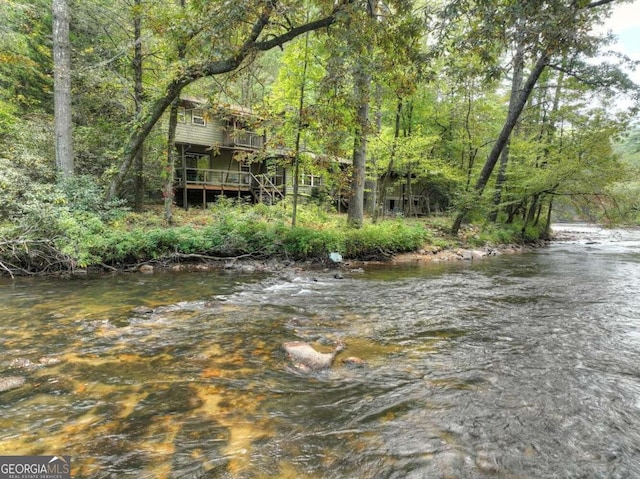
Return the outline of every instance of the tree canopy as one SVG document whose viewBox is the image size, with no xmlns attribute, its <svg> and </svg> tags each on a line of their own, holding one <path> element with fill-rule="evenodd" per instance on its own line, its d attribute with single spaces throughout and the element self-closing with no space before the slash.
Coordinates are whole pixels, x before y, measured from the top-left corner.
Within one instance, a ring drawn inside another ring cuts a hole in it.
<svg viewBox="0 0 640 479">
<path fill-rule="evenodd" d="M 427 203 L 422 211 L 454 213 L 454 233 L 467 221 L 523 222 L 523 229 L 541 223 L 555 207 L 559 213 L 612 221 L 637 221 L 637 152 L 633 120 L 640 105 L 640 90 L 624 72 L 636 66 L 624 56 L 606 56 L 613 37 L 594 33 L 594 26 L 604 21 L 618 2 L 611 0 L 482 1 L 478 0 L 307 0 L 300 2 L 261 0 L 238 2 L 195 0 L 155 2 L 143 0 L 69 2 L 69 41 L 71 56 L 71 117 L 73 124 L 73 147 L 69 164 L 76 175 L 88 175 L 109 200 L 123 199 L 139 205 L 147 193 L 166 189 L 167 121 L 171 105 L 183 94 L 253 108 L 264 120 L 270 141 L 294 151 L 303 169 L 320 171 L 349 204 L 349 222 L 359 228 L 365 214 L 380 215 L 389 211 L 388 192 L 402 190 L 401 214 L 416 215 L 414 196 Z M 5 211 L 25 197 L 18 185 L 28 181 L 43 185 L 56 181 L 55 151 L 47 143 L 61 114 L 54 110 L 54 28 L 57 18 L 48 1 L 9 0 L 0 6 L 2 57 L 0 64 L 0 131 L 5 167 L 0 175 Z M 330 168 L 329 157 L 352 160 L 352 169 Z M 622 96 L 629 100 L 625 108 L 610 108 Z"/>
</svg>

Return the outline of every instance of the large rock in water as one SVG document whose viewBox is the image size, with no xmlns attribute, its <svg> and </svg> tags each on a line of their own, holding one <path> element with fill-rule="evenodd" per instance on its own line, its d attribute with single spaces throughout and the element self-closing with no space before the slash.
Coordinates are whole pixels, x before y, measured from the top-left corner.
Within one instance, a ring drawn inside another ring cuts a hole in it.
<svg viewBox="0 0 640 479">
<path fill-rule="evenodd" d="M 25 381 L 23 377 L 12 376 L 10 377 L 4 377 L 0 378 L 0 392 L 8 391 L 9 390 L 18 388 L 24 385 Z"/>
<path fill-rule="evenodd" d="M 294 342 L 287 342 L 283 343 L 283 347 L 288 357 L 292 362 L 296 368 L 305 371 L 318 371 L 330 368 L 337 354 L 344 349 L 344 343 L 339 343 L 334 351 L 329 353 L 322 353 L 317 351 L 309 344 L 305 342 L 296 341 Z"/>
</svg>

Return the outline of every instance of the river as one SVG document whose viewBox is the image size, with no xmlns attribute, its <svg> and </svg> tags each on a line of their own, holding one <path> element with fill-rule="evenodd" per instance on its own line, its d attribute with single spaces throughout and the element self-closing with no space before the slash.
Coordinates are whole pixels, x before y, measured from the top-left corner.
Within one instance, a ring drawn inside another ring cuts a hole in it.
<svg viewBox="0 0 640 479">
<path fill-rule="evenodd" d="M 74 478 L 527 478 L 640 478 L 640 230 L 605 230 L 590 226 L 564 225 L 555 228 L 562 239 L 534 252 L 465 261 L 373 267 L 344 273 L 344 279 L 336 279 L 331 271 L 304 271 L 265 275 L 218 272 L 131 274 L 69 280 L 23 279 L 1 281 L 0 379 L 23 377 L 24 385 L 0 392 L 0 455 L 69 455 Z M 327 352 L 340 340 L 346 345 L 329 371 L 306 373 L 292 367 L 280 345 L 291 340 L 306 341 Z M 364 364 L 350 365 L 343 358 L 358 357 Z"/>
</svg>

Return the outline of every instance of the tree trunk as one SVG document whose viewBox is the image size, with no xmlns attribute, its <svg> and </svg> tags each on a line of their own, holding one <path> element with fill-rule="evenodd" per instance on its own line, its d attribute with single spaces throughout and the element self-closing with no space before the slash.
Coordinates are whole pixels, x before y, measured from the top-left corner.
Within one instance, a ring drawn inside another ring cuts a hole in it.
<svg viewBox="0 0 640 479">
<path fill-rule="evenodd" d="M 169 120 L 167 142 L 167 161 L 163 177 L 165 181 L 163 185 L 164 211 L 164 216 L 166 224 L 173 225 L 173 207 L 175 200 L 175 192 L 174 188 L 175 178 L 175 168 L 177 152 L 175 141 L 178 120 L 177 122 L 179 106 L 179 96 L 176 96 L 171 104 L 169 116 Z M 187 210 L 187 199 L 188 201 L 186 169 L 183 168 L 183 207 Z M 181 42 L 177 47 L 177 55 L 180 60 L 183 60 L 185 56 L 185 46 Z M 180 8 L 185 9 L 185 0 L 179 0 Z M 203 208 L 206 208 L 206 201 L 204 200 Z M 181 155 L 184 153 L 181 149 Z"/>
<path fill-rule="evenodd" d="M 134 78 L 134 92 L 136 113 L 136 117 L 140 117 L 142 112 L 144 91 L 143 90 L 143 61 L 141 41 L 141 9 L 140 11 L 141 0 L 134 0 L 134 54 L 132 63 Z M 143 148 L 140 148 L 136 154 L 135 159 L 134 205 L 134 209 L 139 212 L 143 210 L 144 196 L 144 159 Z"/>
<path fill-rule="evenodd" d="M 366 176 L 366 158 L 368 138 L 369 106 L 369 93 L 371 81 L 371 75 L 367 72 L 363 71 L 365 65 L 359 64 L 360 71 L 357 73 L 356 86 L 356 93 L 359 103 L 357 110 L 357 126 L 354 141 L 353 166 L 353 171 L 351 181 L 351 191 L 347 215 L 347 221 L 348 225 L 354 228 L 362 228 L 364 221 L 364 188 Z"/>
<path fill-rule="evenodd" d="M 303 118 L 305 94 L 306 80 L 308 65 L 309 33 L 305 34 L 304 60 L 301 85 L 300 86 L 300 90 L 297 128 L 295 146 L 293 190 L 293 196 L 292 227 L 296 227 L 297 217 L 297 213 L 299 190 L 299 180 L 300 148 L 301 136 L 304 122 Z"/>
<path fill-rule="evenodd" d="M 510 137 L 511 132 L 515 126 L 526 103 L 533 90 L 538 79 L 549 62 L 549 53 L 542 53 L 536 62 L 528 77 L 523 89 L 520 91 L 514 104 L 514 108 L 509 110 L 507 117 L 498 138 L 487 159 L 475 187 L 475 194 L 478 198 L 482 193 L 488 182 L 492 172 L 504 148 Z M 456 217 L 451 229 L 453 234 L 457 234 L 462 223 L 470 209 L 470 205 L 464 205 Z"/>
<path fill-rule="evenodd" d="M 365 191 L 369 191 L 371 193 L 365 199 L 365 207 L 370 210 L 370 214 L 374 223 L 376 222 L 379 213 L 378 210 L 379 181 L 378 180 L 377 157 L 370 157 L 369 161 L 372 166 L 375 173 L 373 178 L 370 180 L 365 182 Z M 375 95 L 375 111 L 374 115 L 375 121 L 375 135 L 381 135 L 383 113 L 382 109 L 383 91 L 381 84 L 376 82 Z"/>
<path fill-rule="evenodd" d="M 347 222 L 349 226 L 356 228 L 362 228 L 364 221 L 364 187 L 366 175 L 366 162 L 367 142 L 368 112 L 369 108 L 368 101 L 366 101 L 359 106 L 357 111 L 358 125 L 356 135 L 354 141 L 353 166 L 353 171 L 351 181 L 351 191 L 347 215 Z"/>
<path fill-rule="evenodd" d="M 535 217 L 535 214 L 538 209 L 539 202 L 540 198 L 540 194 L 534 194 L 531 198 L 531 203 L 528 208 L 525 207 L 523 212 L 524 218 L 524 222 L 521 231 L 522 237 L 524 238 L 527 226 L 532 223 Z"/>
<path fill-rule="evenodd" d="M 408 171 L 406 177 L 406 188 L 407 202 L 405 212 L 405 217 L 415 216 L 415 210 L 413 200 L 413 196 L 412 173 L 411 168 L 409 165 Z"/>
<path fill-rule="evenodd" d="M 67 0 L 53 0 L 52 6 L 53 20 L 53 50 L 54 72 L 54 109 L 56 168 L 62 177 L 71 177 L 74 173 L 74 167 L 72 133 L 73 132 L 71 102 L 71 50 L 69 36 L 69 14 Z"/>
<path fill-rule="evenodd" d="M 473 91 L 472 89 L 473 85 L 469 85 L 467 88 L 467 106 L 464 124 L 465 128 L 467 145 L 466 151 L 468 155 L 468 158 L 466 170 L 466 180 L 465 191 L 468 191 L 470 187 L 474 163 L 477 155 L 477 148 L 473 148 L 473 137 L 470 124 L 471 115 L 473 112 Z M 462 149 L 461 154 L 461 169 L 464 168 L 465 149 Z M 453 124 L 453 118 L 450 123 Z"/>
<path fill-rule="evenodd" d="M 513 61 L 513 74 L 509 102 L 509 112 L 516 108 L 516 101 L 521 92 L 524 74 L 524 46 L 521 41 L 517 46 Z M 509 141 L 507 141 L 500 156 L 500 163 L 495 188 L 493 200 L 493 209 L 490 214 L 489 220 L 494 223 L 497 219 L 499 209 L 502 198 L 502 192 L 506 178 L 506 174 L 509 157 Z"/>
<path fill-rule="evenodd" d="M 547 240 L 550 236 L 551 230 L 551 221 L 553 205 L 553 195 L 551 195 L 549 200 L 549 204 L 547 214 L 544 235 Z"/>
<path fill-rule="evenodd" d="M 175 141 L 179 101 L 177 98 L 171 106 L 169 117 L 167 148 L 167 161 L 164 174 L 163 196 L 164 200 L 164 216 L 165 222 L 169 225 L 173 224 L 174 183 L 175 171 L 175 167 L 177 152 Z M 186 191 L 186 176 L 183 180 Z"/>
<path fill-rule="evenodd" d="M 386 172 L 382 179 L 379 190 L 379 201 L 378 205 L 375 209 L 373 221 L 377 221 L 378 215 L 378 211 L 382 211 L 384 216 L 384 207 L 388 185 L 393 169 L 398 140 L 400 133 L 401 116 L 402 114 L 403 102 L 402 98 L 399 98 L 396 110 L 394 139 L 392 145 L 390 155 L 390 160 Z"/>
</svg>

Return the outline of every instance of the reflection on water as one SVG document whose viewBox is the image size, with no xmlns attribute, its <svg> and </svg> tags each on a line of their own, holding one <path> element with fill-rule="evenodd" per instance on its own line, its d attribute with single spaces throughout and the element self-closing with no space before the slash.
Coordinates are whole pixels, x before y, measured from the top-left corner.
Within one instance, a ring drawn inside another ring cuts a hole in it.
<svg viewBox="0 0 640 479">
<path fill-rule="evenodd" d="M 129 275 L 74 281 L 22 280 L 0 284 L 3 335 L 0 341 L 0 385 L 10 377 L 24 377 L 25 384 L 0 393 L 0 454 L 71 454 L 74 477 L 199 478 L 325 477 L 394 478 L 465 478 L 640 477 L 640 235 L 636 232 L 566 229 L 563 241 L 531 254 L 434 265 L 370 268 L 337 281 L 329 271 L 254 277 L 223 273 Z M 347 346 L 330 371 L 305 375 L 289 366 L 279 344 L 302 339 L 326 350 L 339 339 Z M 353 355 L 365 361 L 356 368 L 339 360 Z"/>
</svg>

